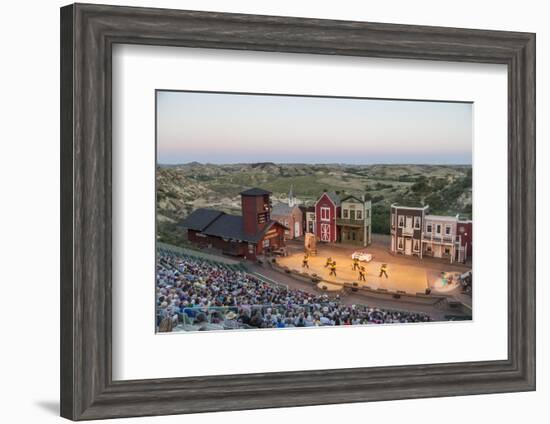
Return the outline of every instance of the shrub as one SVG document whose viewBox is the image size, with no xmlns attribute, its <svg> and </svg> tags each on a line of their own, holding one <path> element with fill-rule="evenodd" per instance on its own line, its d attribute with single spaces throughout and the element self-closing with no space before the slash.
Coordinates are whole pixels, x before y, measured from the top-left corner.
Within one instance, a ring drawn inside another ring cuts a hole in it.
<svg viewBox="0 0 550 424">
<path fill-rule="evenodd" d="M 375 205 L 372 209 L 372 232 L 379 234 L 390 234 L 390 213 L 389 209 L 381 205 Z"/>
</svg>

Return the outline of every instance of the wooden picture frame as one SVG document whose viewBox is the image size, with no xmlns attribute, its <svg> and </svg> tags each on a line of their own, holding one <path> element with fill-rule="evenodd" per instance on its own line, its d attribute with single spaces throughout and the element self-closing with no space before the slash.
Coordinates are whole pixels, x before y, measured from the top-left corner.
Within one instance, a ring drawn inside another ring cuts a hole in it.
<svg viewBox="0 0 550 424">
<path fill-rule="evenodd" d="M 204 12 L 75 4 L 61 8 L 61 391 L 61 416 L 75 420 L 296 406 L 535 390 L 535 35 L 530 33 L 493 31 Z M 270 373 L 123 381 L 112 381 L 111 339 L 112 235 L 111 194 L 112 161 L 111 132 L 111 53 L 114 43 L 252 50 L 262 51 L 505 64 L 508 69 L 508 312 L 508 360 Z"/>
</svg>

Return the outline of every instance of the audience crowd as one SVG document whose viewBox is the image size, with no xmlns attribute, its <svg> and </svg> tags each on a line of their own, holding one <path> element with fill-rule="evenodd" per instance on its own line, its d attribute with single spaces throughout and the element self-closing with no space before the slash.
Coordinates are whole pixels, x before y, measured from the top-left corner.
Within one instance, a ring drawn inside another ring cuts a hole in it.
<svg viewBox="0 0 550 424">
<path fill-rule="evenodd" d="M 156 291 L 157 325 L 160 332 L 172 331 L 178 325 L 183 329 L 205 330 L 247 328 L 278 328 L 391 323 L 424 322 L 431 321 L 427 314 L 385 310 L 364 305 L 345 305 L 338 296 L 332 299 L 325 294 L 314 294 L 303 291 L 270 284 L 244 272 L 232 269 L 221 264 L 165 251 L 159 251 L 157 259 Z"/>
</svg>

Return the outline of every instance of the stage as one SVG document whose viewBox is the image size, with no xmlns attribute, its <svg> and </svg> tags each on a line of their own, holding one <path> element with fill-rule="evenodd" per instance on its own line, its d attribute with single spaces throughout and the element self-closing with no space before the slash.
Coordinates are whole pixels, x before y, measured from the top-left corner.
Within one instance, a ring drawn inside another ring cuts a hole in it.
<svg viewBox="0 0 550 424">
<path fill-rule="evenodd" d="M 398 255 L 394 256 L 388 253 L 383 247 L 374 245 L 366 248 L 368 252 L 373 254 L 373 260 L 369 262 L 359 262 L 359 266 L 364 266 L 366 270 L 365 281 L 359 281 L 359 271 L 353 269 L 353 262 L 351 255 L 355 249 L 352 247 L 335 244 L 317 244 L 317 255 L 309 257 L 308 261 L 309 269 L 301 267 L 304 256 L 302 247 L 294 243 L 294 248 L 289 249 L 289 256 L 276 258 L 278 263 L 291 269 L 318 275 L 321 279 L 329 284 L 330 291 L 336 290 L 344 284 L 356 282 L 361 286 L 368 286 L 373 289 L 385 289 L 389 291 L 403 291 L 411 294 L 425 293 L 426 289 L 430 288 L 441 293 L 450 291 L 456 285 L 441 286 L 441 272 L 456 271 L 457 265 L 452 266 L 442 261 L 426 260 Z M 330 267 L 324 267 L 329 256 L 336 262 L 336 276 L 330 275 Z M 387 270 L 388 278 L 379 275 L 382 264 L 387 264 Z"/>
<path fill-rule="evenodd" d="M 322 279 L 327 282 L 342 285 L 346 283 L 358 282 L 360 286 L 368 286 L 373 289 L 383 288 L 392 291 L 403 291 L 414 294 L 418 292 L 424 293 L 428 285 L 427 275 L 426 270 L 419 267 L 408 266 L 395 263 L 386 262 L 388 278 L 384 276 L 379 277 L 380 269 L 382 262 L 377 261 L 375 257 L 370 263 L 360 262 L 360 266 L 364 266 L 366 270 L 365 281 L 359 281 L 359 272 L 353 270 L 353 262 L 350 255 L 344 255 L 336 253 L 331 254 L 332 259 L 336 261 L 336 277 L 328 274 L 330 274 L 330 268 L 324 266 L 328 256 L 321 256 L 319 255 L 310 257 L 308 261 L 309 269 L 302 267 L 303 254 L 298 253 L 277 259 L 279 264 L 294 270 L 305 271 L 311 274 L 315 273 Z"/>
</svg>

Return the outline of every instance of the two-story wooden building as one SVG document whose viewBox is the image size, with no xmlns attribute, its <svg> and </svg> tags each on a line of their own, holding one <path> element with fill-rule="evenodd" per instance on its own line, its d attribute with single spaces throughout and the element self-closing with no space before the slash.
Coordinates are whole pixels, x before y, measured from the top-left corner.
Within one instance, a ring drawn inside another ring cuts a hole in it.
<svg viewBox="0 0 550 424">
<path fill-rule="evenodd" d="M 188 240 L 197 244 L 215 248 L 226 254 L 254 260 L 260 255 L 267 251 L 284 247 L 284 233 L 287 229 L 283 224 L 271 219 L 271 203 L 270 198 L 271 192 L 257 188 L 241 191 L 241 205 L 242 215 L 230 215 L 218 210 L 201 208 L 194 211 L 177 225 L 186 231 Z"/>
<path fill-rule="evenodd" d="M 393 204 L 391 208 L 390 224 L 391 228 L 391 251 L 398 254 L 413 255 L 420 257 L 428 256 L 446 259 L 451 263 L 456 261 L 464 262 L 471 256 L 472 230 L 472 221 L 461 221 L 458 215 L 452 216 L 433 215 L 428 213 L 429 205 L 416 207 L 404 206 Z"/>
<path fill-rule="evenodd" d="M 315 206 L 301 206 L 301 208 L 304 218 L 303 217 L 304 232 L 309 233 L 316 234 L 316 225 Z"/>
<path fill-rule="evenodd" d="M 425 216 L 425 221 L 423 235 L 423 254 L 434 257 L 447 259 L 453 263 L 458 251 L 458 243 L 456 238 L 458 219 L 458 215 L 454 216 L 445 216 L 429 214 Z"/>
<path fill-rule="evenodd" d="M 342 199 L 340 205 L 340 213 L 336 220 L 336 223 L 339 229 L 339 240 L 341 243 L 364 246 L 371 244 L 371 201 L 349 195 Z"/>
<path fill-rule="evenodd" d="M 391 244 L 391 252 L 409 255 L 415 255 L 422 258 L 422 240 L 424 219 L 429 206 L 415 207 L 401 206 L 393 203 L 391 206 L 390 224 Z"/>
</svg>

